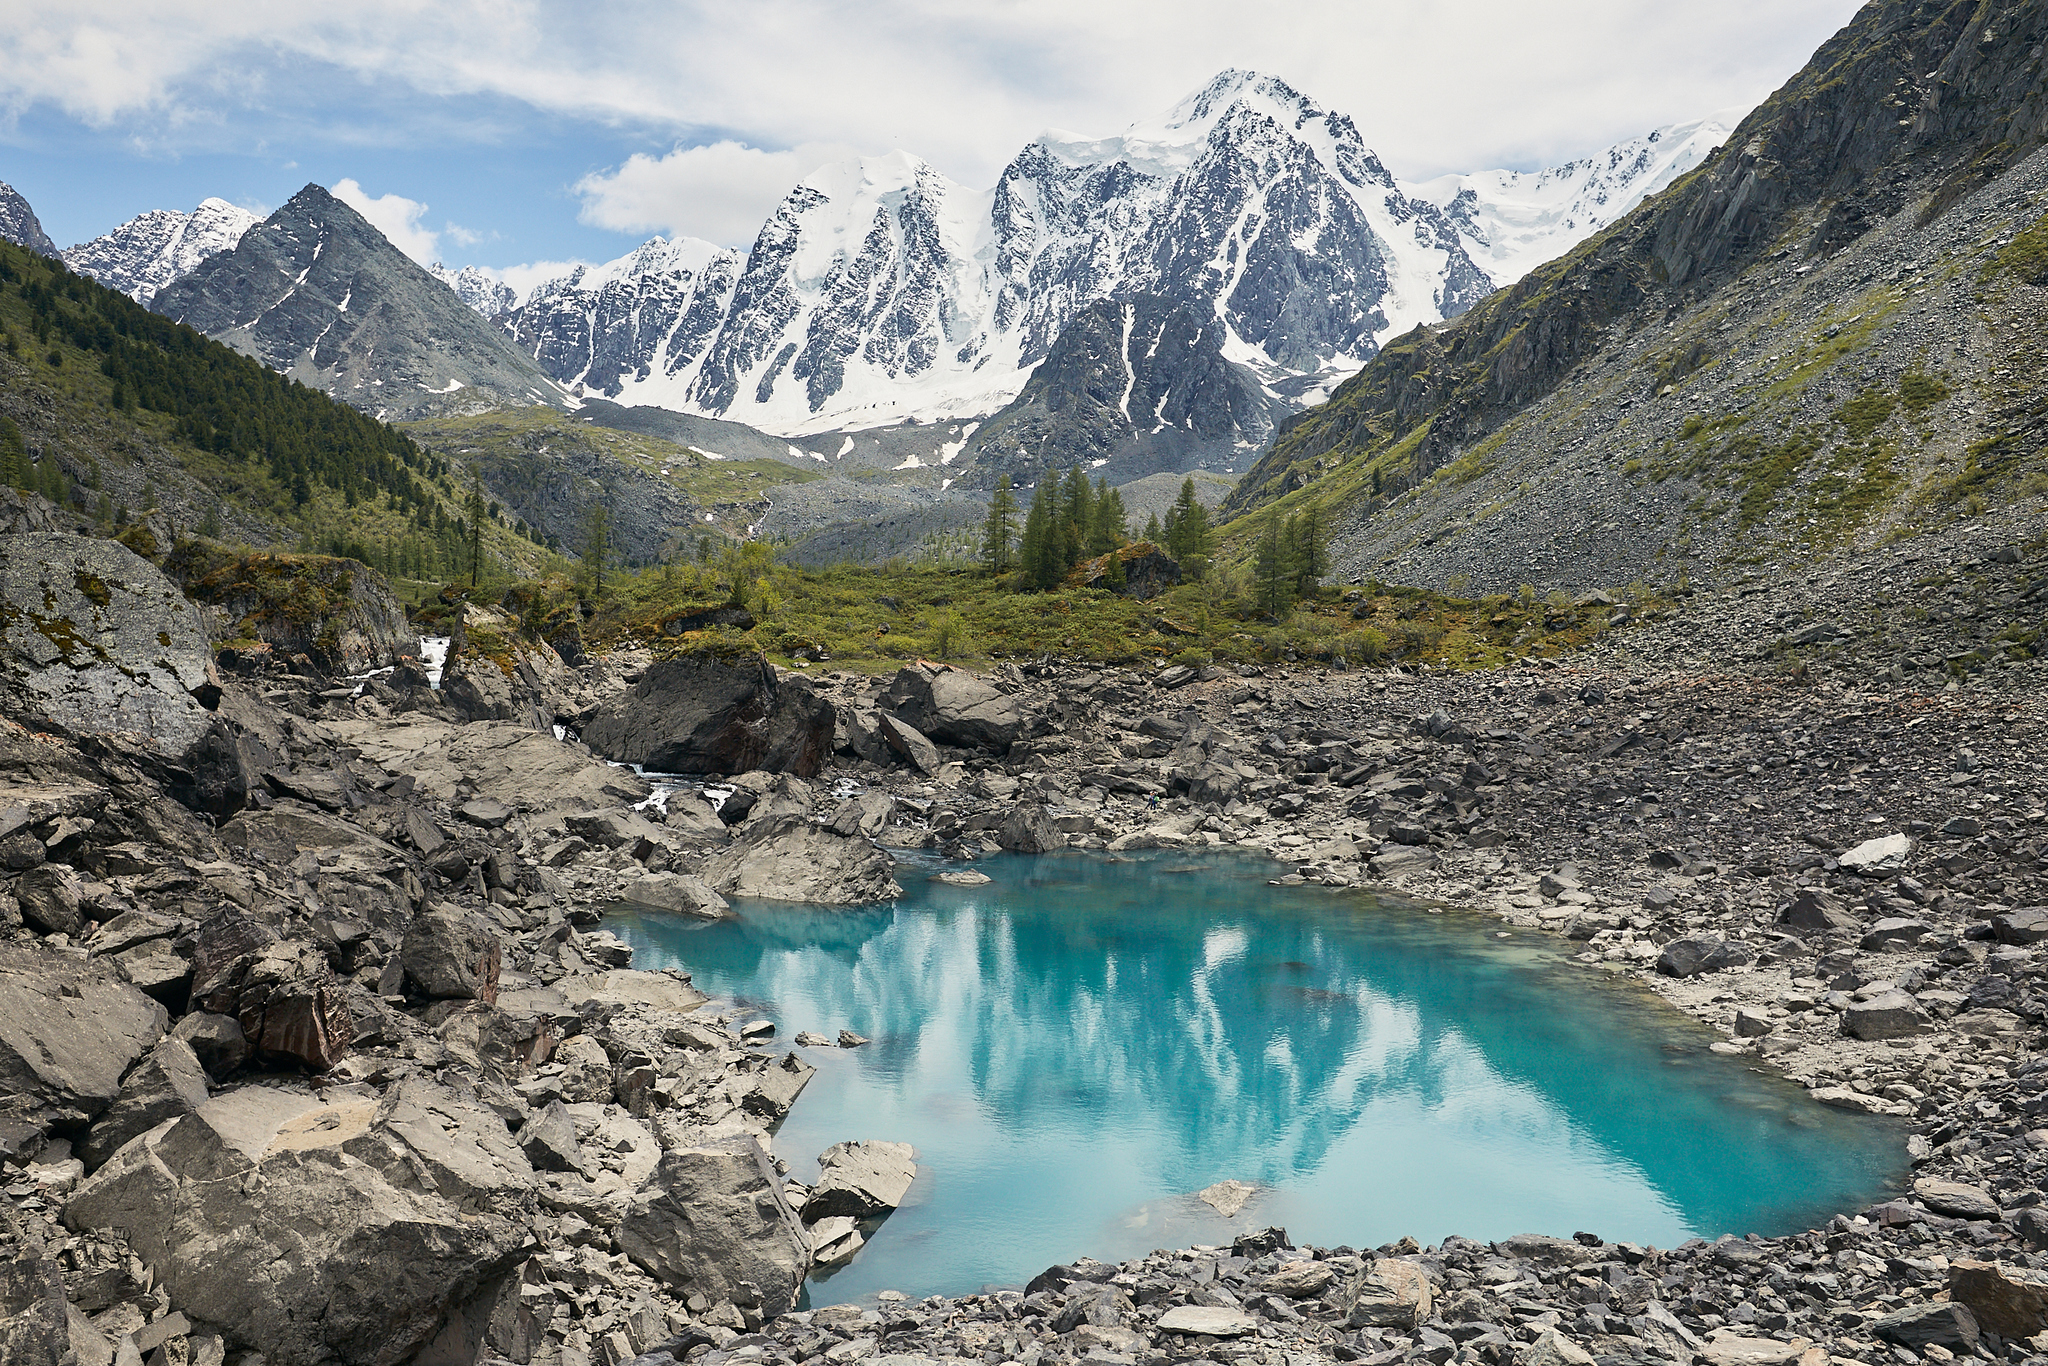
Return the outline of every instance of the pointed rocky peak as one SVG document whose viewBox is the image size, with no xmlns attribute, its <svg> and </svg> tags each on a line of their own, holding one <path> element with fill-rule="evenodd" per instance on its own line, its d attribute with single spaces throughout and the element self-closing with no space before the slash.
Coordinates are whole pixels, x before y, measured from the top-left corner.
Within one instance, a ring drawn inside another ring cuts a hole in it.
<svg viewBox="0 0 2048 1366">
<path fill-rule="evenodd" d="M 13 242 L 45 256 L 57 257 L 61 254 L 43 229 L 35 213 L 24 197 L 10 185 L 0 181 L 0 238 Z"/>
<path fill-rule="evenodd" d="M 318 185 L 309 185 L 242 237 L 234 249 L 218 253 L 155 296 L 154 309 L 231 345 L 272 367 L 380 417 L 398 419 L 494 406 L 517 406 L 560 401 L 560 391 L 537 365 L 434 275 L 401 252 L 361 215 Z"/>
<path fill-rule="evenodd" d="M 496 318 L 517 308 L 518 295 L 511 287 L 481 268 L 473 265 L 452 271 L 439 261 L 429 267 L 429 273 L 446 285 L 468 306 L 485 318 Z"/>
</svg>

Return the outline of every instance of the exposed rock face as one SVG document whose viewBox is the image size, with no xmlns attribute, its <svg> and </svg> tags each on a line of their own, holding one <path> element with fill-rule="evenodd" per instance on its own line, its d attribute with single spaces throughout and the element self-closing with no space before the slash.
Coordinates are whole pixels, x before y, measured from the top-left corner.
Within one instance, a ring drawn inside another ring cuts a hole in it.
<svg viewBox="0 0 2048 1366">
<path fill-rule="evenodd" d="M 233 249 L 215 254 L 155 296 L 152 308 L 372 414 L 401 418 L 495 406 L 529 406 L 550 401 L 560 393 L 530 358 L 345 204 L 317 185 L 308 185 L 264 221 L 247 230 Z"/>
<path fill-rule="evenodd" d="M 228 1092 L 123 1148 L 75 1192 L 64 1214 L 72 1229 L 117 1228 L 179 1305 L 255 1344 L 281 1366 L 393 1366 L 433 1339 L 448 1316 L 524 1254 L 528 1235 L 514 1217 L 533 1169 L 494 1115 L 443 1087 L 422 1080 L 395 1087 L 387 1097 L 336 1095 L 326 1102 L 286 1089 L 250 1087 Z"/>
<path fill-rule="evenodd" d="M 410 627 L 405 610 L 382 576 L 356 559 L 269 552 L 232 558 L 212 556 L 196 545 L 190 552 L 167 557 L 165 568 L 194 600 L 219 608 L 229 619 L 233 633 L 262 640 L 285 655 L 307 654 L 318 666 L 334 674 L 359 674 L 419 655 L 418 634 Z"/>
<path fill-rule="evenodd" d="M 855 905 L 898 898 L 903 891 L 894 878 L 892 858 L 869 838 L 845 835 L 799 817 L 774 822 L 758 832 L 750 831 L 747 840 L 715 853 L 705 866 L 704 879 L 714 890 L 725 895 L 832 905 Z"/>
<path fill-rule="evenodd" d="M 1033 729 L 1032 719 L 1019 699 L 1005 694 L 981 676 L 948 666 L 919 664 L 901 669 L 880 701 L 883 707 L 930 738 L 943 743 L 994 750 L 1000 753 Z"/>
<path fill-rule="evenodd" d="M 1249 367 L 1224 359 L 1227 326 L 1212 311 L 1146 293 L 1129 299 L 1096 301 L 1067 323 L 1016 399 L 980 426 L 968 443 L 975 483 L 992 488 L 1002 474 L 1027 487 L 1078 463 L 1115 484 L 1155 473 L 1204 469 L 1229 470 L 1270 437 L 1274 424 L 1291 406 L 1269 396 Z"/>
<path fill-rule="evenodd" d="M 207 1077 L 190 1045 L 172 1036 L 158 1043 L 151 1053 L 128 1074 L 114 1103 L 94 1124 L 79 1154 L 91 1168 L 99 1166 L 131 1139 L 159 1125 L 200 1108 L 209 1098 Z"/>
<path fill-rule="evenodd" d="M 583 729 L 582 738 L 592 749 L 613 759 L 657 771 L 726 774 L 760 770 L 813 776 L 833 748 L 834 711 L 805 679 L 779 675 L 759 654 L 729 662 L 708 651 L 696 651 L 655 664 L 629 693 L 605 703 Z"/>
<path fill-rule="evenodd" d="M 782 1181 L 755 1140 L 744 1135 L 671 1147 L 635 1197 L 618 1228 L 618 1244 L 634 1262 L 671 1287 L 758 1308 L 763 1315 L 778 1315 L 792 1307 L 810 1267 L 811 1239 L 783 1195 Z"/>
<path fill-rule="evenodd" d="M 393 771 L 411 774 L 422 789 L 443 800 L 474 796 L 520 811 L 640 802 L 651 790 L 646 782 L 628 771 L 607 765 L 530 728 L 513 723 L 477 722 L 464 725 L 409 715 L 390 723 L 346 718 L 328 724 L 336 736 L 361 748 L 367 758 Z"/>
<path fill-rule="evenodd" d="M 57 258 L 60 254 L 54 242 L 48 237 L 33 210 L 24 197 L 10 185 L 0 181 L 0 237 L 48 257 Z"/>
<path fill-rule="evenodd" d="M 216 697 L 204 625 L 197 610 L 156 567 L 116 542 L 56 533 L 20 533 L 0 537 L 0 711 L 35 726 L 79 732 L 132 731 L 152 737 L 167 753 L 181 753 L 204 733 L 210 717 L 195 693 Z"/>
<path fill-rule="evenodd" d="M 162 1038 L 170 1020 L 163 1007 L 120 978 L 112 964 L 50 958 L 29 944 L 0 944 L 0 1152 L 14 1152 L 29 1136 L 51 1127 L 75 1133 L 117 1101 L 127 1069 Z"/>
<path fill-rule="evenodd" d="M 1140 542 L 1115 553 L 1125 577 L 1122 595 L 1148 601 L 1181 582 L 1182 572 L 1179 562 L 1151 542 Z M 1108 565 L 1109 556 L 1105 555 L 1084 563 L 1076 571 L 1083 586 L 1094 588 L 1109 588 Z"/>
</svg>

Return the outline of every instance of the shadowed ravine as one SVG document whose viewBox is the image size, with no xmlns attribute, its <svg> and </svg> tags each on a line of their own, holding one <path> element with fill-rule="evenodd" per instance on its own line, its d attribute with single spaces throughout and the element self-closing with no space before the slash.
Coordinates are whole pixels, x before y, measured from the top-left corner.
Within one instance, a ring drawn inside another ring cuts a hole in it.
<svg viewBox="0 0 2048 1366">
<path fill-rule="evenodd" d="M 1641 990 L 1564 961 L 1558 943 L 1537 935 L 1498 939 L 1494 922 L 1310 887 L 1270 887 L 1271 864 L 1229 857 L 1060 855 L 983 861 L 989 885 L 963 889 L 925 880 L 925 866 L 904 867 L 905 899 L 889 909 L 843 912 L 743 903 L 739 920 L 707 925 L 623 914 L 612 922 L 643 966 L 681 965 L 707 990 L 762 1008 L 789 1035 L 851 1027 L 874 1040 L 862 1050 L 804 1049 L 821 1070 L 775 1140 L 800 1178 L 823 1147 L 850 1136 L 912 1141 L 921 1160 L 909 1201 L 851 1266 L 812 1290 L 819 1303 L 891 1288 L 926 1295 L 1022 1281 L 1050 1262 L 1084 1254 L 1116 1258 L 1280 1222 L 1298 1239 L 1366 1246 L 1398 1238 L 1578 1231 L 1668 1246 L 1693 1235 L 1788 1232 L 1880 1197 L 1904 1170 L 1903 1135 L 1887 1122 L 1830 1111 L 1748 1061 L 1709 1052 L 1714 1035 Z M 1184 1196 L 1228 1177 L 1269 1187 L 1230 1222 Z"/>
</svg>

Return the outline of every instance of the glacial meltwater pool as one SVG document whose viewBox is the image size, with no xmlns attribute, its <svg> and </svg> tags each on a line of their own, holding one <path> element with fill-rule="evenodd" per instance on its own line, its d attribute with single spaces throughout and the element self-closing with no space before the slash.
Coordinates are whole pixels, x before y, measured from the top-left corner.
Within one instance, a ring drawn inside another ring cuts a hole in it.
<svg viewBox="0 0 2048 1366">
<path fill-rule="evenodd" d="M 928 880 L 947 863 L 905 860 L 902 901 L 876 910 L 829 910 L 747 901 L 736 919 L 712 924 L 621 912 L 609 922 L 644 967 L 683 967 L 703 989 L 775 1020 L 780 1039 L 850 1028 L 872 1039 L 866 1047 L 801 1049 L 820 1070 L 773 1141 L 798 1178 L 816 1179 L 815 1154 L 846 1138 L 910 1141 L 920 1154 L 917 1183 L 851 1264 L 811 1284 L 814 1305 L 895 1289 L 914 1296 L 1020 1284 L 1048 1265 L 1085 1254 L 1113 1260 L 1280 1224 L 1298 1241 L 1371 1247 L 1397 1238 L 1579 1232 L 1668 1247 L 1690 1236 L 1790 1231 L 1884 1198 L 1905 1171 L 1904 1132 L 1893 1123 L 1826 1109 L 1745 1058 L 1709 1052 L 1716 1035 L 1636 986 L 1563 961 L 1564 946 L 1544 935 L 1497 938 L 1498 922 L 1316 887 L 1268 886 L 1275 864 L 1227 855 L 1065 853 L 978 861 L 993 882 L 966 889 Z M 1226 1220 L 1191 1194 L 1230 1178 L 1261 1188 L 1237 1217 Z"/>
</svg>

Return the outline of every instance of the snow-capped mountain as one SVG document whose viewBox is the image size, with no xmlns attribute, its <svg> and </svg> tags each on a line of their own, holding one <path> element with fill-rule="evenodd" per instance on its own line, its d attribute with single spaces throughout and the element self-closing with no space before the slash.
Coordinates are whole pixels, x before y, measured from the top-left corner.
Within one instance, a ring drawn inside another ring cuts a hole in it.
<svg viewBox="0 0 2048 1366">
<path fill-rule="evenodd" d="M 537 285 L 523 305 L 502 320 L 507 330 L 548 372 L 567 384 L 611 396 L 674 373 L 698 358 L 723 321 L 744 259 L 738 253 L 697 239 L 667 240 L 658 236 L 628 255 L 598 268 L 577 267 L 570 275 Z"/>
<path fill-rule="evenodd" d="M 11 185 L 0 181 L 0 238 L 13 242 L 45 256 L 57 256 L 58 250 L 43 229 L 32 207 Z"/>
<path fill-rule="evenodd" d="M 659 237 L 620 261 L 545 283 L 501 322 L 557 381 L 620 401 L 736 420 L 789 435 L 995 412 L 1017 396 L 1064 329 L 1095 302 L 1153 296 L 1218 318 L 1224 353 L 1292 407 L 1314 399 L 1412 325 L 1452 317 L 1539 261 L 1560 254 L 1690 167 L 1727 134 L 1716 120 L 1665 130 L 1551 172 L 1479 174 L 1405 187 L 1365 145 L 1354 123 L 1268 75 L 1229 70 L 1169 110 L 1107 139 L 1051 130 L 1024 147 L 990 191 L 967 189 L 907 152 L 824 167 L 787 195 L 745 255 Z"/>
<path fill-rule="evenodd" d="M 1442 211 L 1403 192 L 1350 123 L 1272 77 L 1230 70 L 1161 116 L 1107 140 L 1051 131 L 1024 148 L 992 191 L 969 190 L 906 152 L 823 168 L 786 196 L 744 259 L 696 246 L 692 265 L 652 268 L 640 258 L 677 249 L 659 242 L 600 271 L 545 284 L 505 323 L 556 379 L 619 399 L 728 418 L 791 434 L 888 421 L 992 412 L 1016 396 L 1066 324 L 1094 301 L 1149 293 L 1213 313 L 1226 325 L 1225 354 L 1275 379 L 1355 369 L 1391 334 L 1462 311 L 1491 287 Z"/>
<path fill-rule="evenodd" d="M 519 301 L 516 291 L 491 274 L 474 265 L 466 266 L 457 271 L 449 269 L 439 261 L 428 268 L 431 275 L 453 290 L 461 301 L 485 317 L 494 319 L 514 309 Z"/>
<path fill-rule="evenodd" d="M 259 221 L 256 215 L 218 198 L 208 198 L 190 213 L 167 210 L 150 211 L 132 219 L 107 234 L 62 252 L 64 261 L 73 270 L 146 304 L 165 287 L 193 271 L 212 255 L 234 248 L 247 230 Z"/>
<path fill-rule="evenodd" d="M 1698 165 L 1726 140 L 1747 110 L 1731 108 L 1690 123 L 1669 126 L 1613 146 L 1601 154 L 1532 173 L 1497 170 L 1443 177 L 1411 187 L 1413 194 L 1441 208 L 1456 225 L 1467 254 L 1482 266 L 1497 286 L 1508 284 L 1612 223 Z"/>
</svg>

